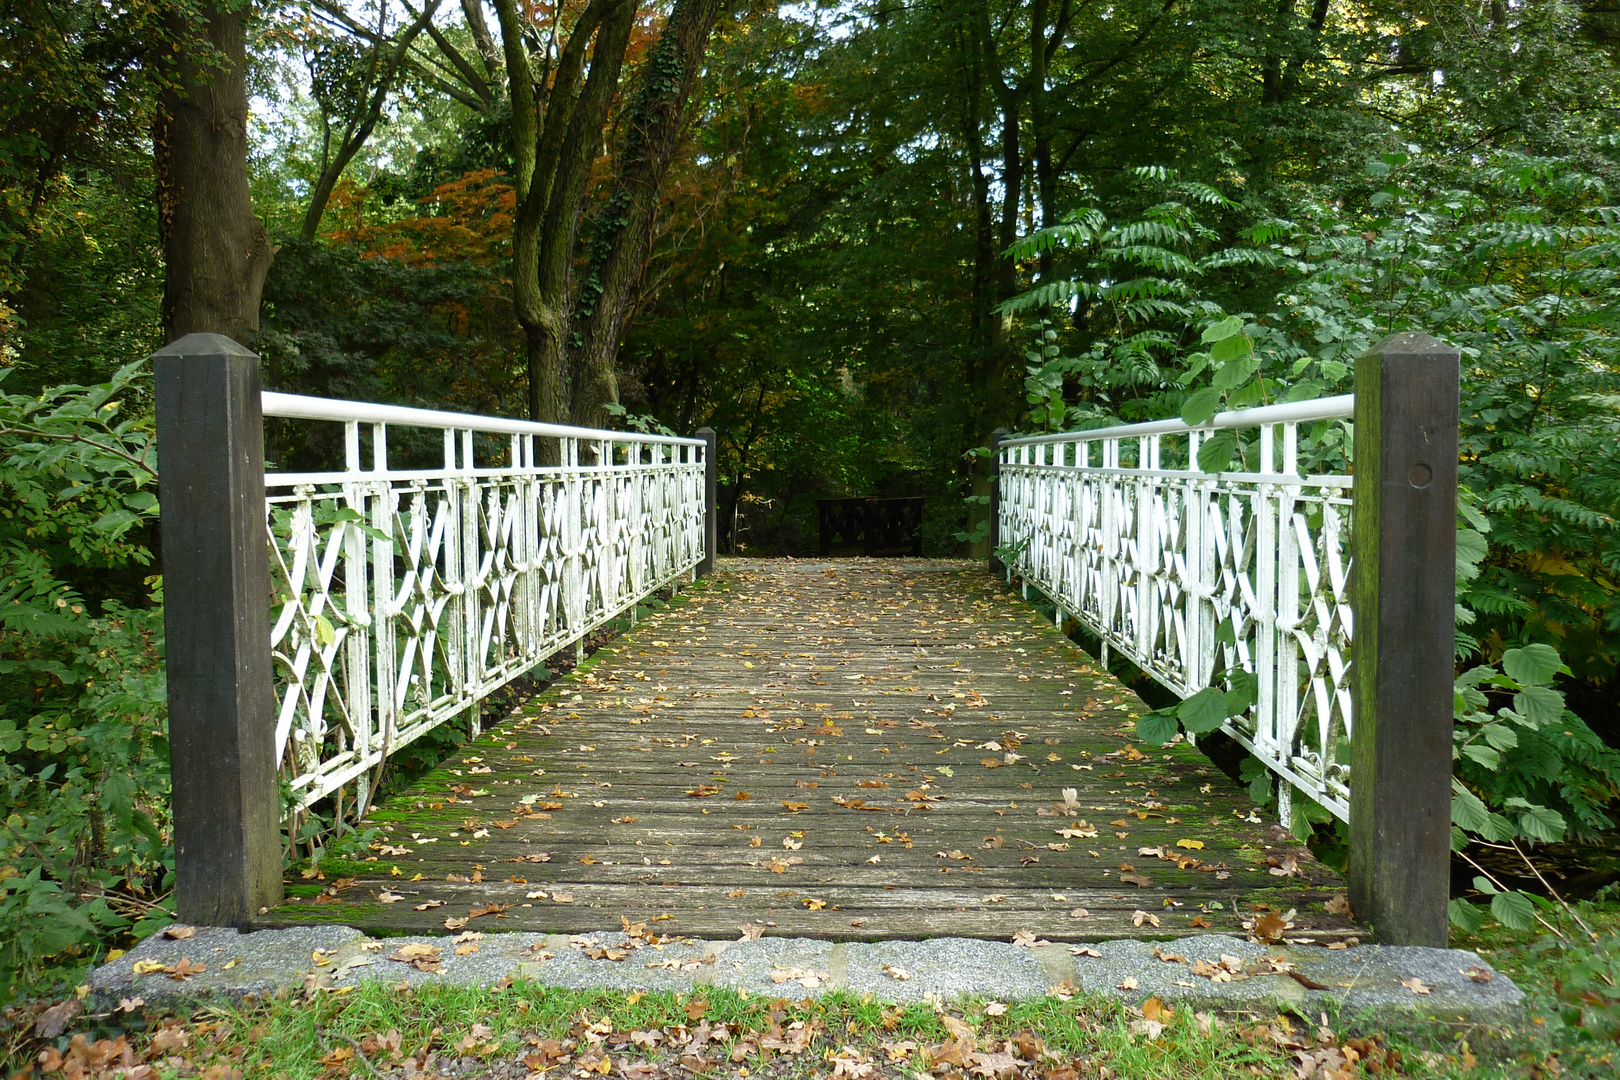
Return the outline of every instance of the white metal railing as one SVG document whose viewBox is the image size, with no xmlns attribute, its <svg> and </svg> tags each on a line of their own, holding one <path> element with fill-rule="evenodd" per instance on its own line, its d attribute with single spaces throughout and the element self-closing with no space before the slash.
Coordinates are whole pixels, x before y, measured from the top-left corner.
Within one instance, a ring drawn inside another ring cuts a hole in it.
<svg viewBox="0 0 1620 1080">
<path fill-rule="evenodd" d="M 1348 594 L 1351 476 L 1299 474 L 1299 425 L 1352 417 L 1353 394 L 1219 414 L 1200 428 L 1170 420 L 1004 441 L 999 445 L 999 538 L 1009 555 L 1008 570 L 1043 592 L 1068 614 L 1183 699 L 1242 670 L 1256 676 L 1258 703 L 1223 727 L 1278 775 L 1280 818 L 1291 821 L 1290 787 L 1296 787 L 1338 817 L 1349 821 L 1348 748 L 1352 722 L 1349 674 L 1352 613 Z M 1219 429 L 1258 429 L 1247 470 L 1205 474 L 1197 465 L 1200 442 Z"/>
<path fill-rule="evenodd" d="M 693 569 L 704 555 L 704 440 L 604 431 L 265 392 L 261 397 L 265 417 L 344 423 L 345 468 L 339 471 L 266 474 L 265 483 L 273 597 L 272 647 L 277 697 L 276 758 L 300 808 L 352 782 L 364 807 L 369 773 L 389 755 L 449 718 L 470 709 L 475 732 L 478 700 Z M 415 451 L 442 438 L 442 462 L 426 467 L 390 462 L 390 432 L 417 428 Z"/>
</svg>

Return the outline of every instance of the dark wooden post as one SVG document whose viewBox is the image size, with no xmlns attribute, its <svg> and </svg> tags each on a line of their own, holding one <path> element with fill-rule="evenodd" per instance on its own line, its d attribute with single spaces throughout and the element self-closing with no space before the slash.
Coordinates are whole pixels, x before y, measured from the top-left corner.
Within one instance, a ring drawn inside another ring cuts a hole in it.
<svg viewBox="0 0 1620 1080">
<path fill-rule="evenodd" d="M 705 576 L 713 572 L 717 548 L 717 479 L 718 475 L 717 434 L 712 428 L 702 427 L 695 434 L 705 441 L 705 553 L 694 572 L 696 577 Z"/>
<path fill-rule="evenodd" d="M 270 579 L 267 547 L 259 357 L 227 337 L 194 332 L 154 355 L 165 603 L 166 656 L 178 919 L 196 925 L 243 926 L 282 898 L 280 799 L 274 750 L 276 711 L 270 659 Z"/>
<path fill-rule="evenodd" d="M 994 553 L 999 545 L 999 510 L 1000 490 L 999 467 L 999 451 L 1002 440 L 1009 434 L 1008 429 L 999 427 L 991 433 L 989 441 L 990 456 L 989 461 L 990 476 L 989 489 L 989 531 L 988 546 L 989 550 L 988 565 L 989 571 L 995 575 L 1005 575 L 1005 568 Z"/>
<path fill-rule="evenodd" d="M 1349 898 L 1353 912 L 1382 943 L 1442 947 L 1447 944 L 1447 908 L 1449 899 L 1459 367 L 1458 351 L 1422 333 L 1388 335 L 1355 362 L 1353 566 L 1351 589 L 1354 626 L 1352 681 L 1354 715 L 1350 809 Z"/>
</svg>

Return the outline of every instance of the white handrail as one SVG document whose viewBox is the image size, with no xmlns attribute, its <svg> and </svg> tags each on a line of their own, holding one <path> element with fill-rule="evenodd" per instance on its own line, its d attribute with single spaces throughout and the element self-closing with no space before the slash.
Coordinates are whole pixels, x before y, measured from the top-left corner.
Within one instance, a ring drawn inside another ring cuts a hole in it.
<svg viewBox="0 0 1620 1080">
<path fill-rule="evenodd" d="M 1179 419 L 1152 421 L 1094 429 L 1003 439 L 1001 445 L 1029 445 L 1059 442 L 1082 442 L 1284 424 L 1296 424 L 1352 417 L 1354 409 L 1354 394 L 1220 412 L 1204 425 L 1190 425 Z"/>
<path fill-rule="evenodd" d="M 1353 621 L 1349 598 L 1352 476 L 1302 472 L 1298 445 L 1299 425 L 1353 416 L 1354 394 L 1225 412 L 1196 427 L 1175 419 L 999 441 L 998 533 L 1009 579 L 1015 572 L 1098 638 L 1181 698 L 1229 685 L 1240 669 L 1255 676 L 1259 697 L 1251 711 L 1228 720 L 1223 727 L 1278 776 L 1279 812 L 1287 823 L 1296 789 L 1347 821 L 1349 769 L 1341 753 L 1354 724 L 1349 682 Z M 1262 432 L 1250 470 L 1207 473 L 1197 467 L 1199 443 L 1211 430 L 1254 427 Z M 1089 443 L 1101 443 L 1094 462 Z M 1135 443 L 1134 461 L 1122 452 Z"/>
<path fill-rule="evenodd" d="M 364 807 L 369 778 L 387 756 L 452 717 L 465 716 L 477 734 L 479 703 L 493 691 L 635 607 L 650 594 L 687 578 L 705 555 L 707 444 L 705 440 L 582 428 L 440 411 L 266 392 L 261 397 L 265 416 L 343 423 L 342 466 L 318 471 L 265 473 L 265 511 L 276 609 L 270 638 L 278 699 L 275 757 L 300 809 L 352 782 Z M 410 426 L 442 432 L 442 465 L 390 467 L 391 433 Z M 474 446 L 477 433 L 506 436 L 494 448 Z M 542 453 L 536 440 L 556 439 L 555 454 Z"/>
<path fill-rule="evenodd" d="M 462 413 L 265 391 L 262 395 L 262 411 L 266 417 L 342 422 L 375 423 L 500 434 L 513 434 L 598 441 L 606 440 L 679 445 L 704 445 L 700 439 L 576 427 Z"/>
</svg>

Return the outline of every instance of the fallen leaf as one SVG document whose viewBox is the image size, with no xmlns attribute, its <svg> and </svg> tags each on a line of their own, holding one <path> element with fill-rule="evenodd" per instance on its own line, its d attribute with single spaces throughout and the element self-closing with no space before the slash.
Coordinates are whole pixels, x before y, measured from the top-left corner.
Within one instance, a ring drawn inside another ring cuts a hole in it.
<svg viewBox="0 0 1620 1080">
<path fill-rule="evenodd" d="M 178 924 L 167 927 L 163 932 L 163 937 L 175 940 L 182 940 L 192 938 L 196 933 L 196 927 Z"/>
<path fill-rule="evenodd" d="M 1420 995 L 1426 995 L 1432 993 L 1432 988 L 1424 984 L 1419 977 L 1412 977 L 1400 980 L 1401 985 L 1410 990 L 1413 994 Z"/>
<path fill-rule="evenodd" d="M 41 1013 L 35 1022 L 34 1035 L 40 1039 L 55 1040 L 61 1036 L 70 1022 L 84 1011 L 83 1004 L 76 998 L 70 998 L 47 1009 Z M 122 1011 L 133 1011 L 131 1008 Z"/>
<path fill-rule="evenodd" d="M 203 973 L 207 970 L 205 965 L 192 962 L 187 958 L 183 957 L 174 964 L 172 970 L 168 973 L 170 978 L 177 981 L 186 981 L 192 976 Z"/>
</svg>

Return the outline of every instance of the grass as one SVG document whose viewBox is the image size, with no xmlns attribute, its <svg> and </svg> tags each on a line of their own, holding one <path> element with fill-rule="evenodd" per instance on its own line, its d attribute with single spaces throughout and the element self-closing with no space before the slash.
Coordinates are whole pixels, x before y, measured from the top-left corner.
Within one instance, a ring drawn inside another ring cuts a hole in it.
<svg viewBox="0 0 1620 1080">
<path fill-rule="evenodd" d="M 23 1075 L 118 1078 L 118 1068 L 72 1070 L 95 1056 L 152 1066 L 143 1076 L 272 1077 L 290 1080 L 409 1076 L 416 1069 L 462 1077 L 610 1077 L 614 1080 L 883 1080 L 1199 1080 L 1238 1077 L 1344 1080 L 1371 1075 L 1463 1080 L 1614 1077 L 1620 1018 L 1613 989 L 1591 979 L 1592 961 L 1620 966 L 1620 903 L 1580 905 L 1580 915 L 1602 939 L 1597 948 L 1578 939 L 1578 927 L 1567 916 L 1552 923 L 1571 940 L 1492 925 L 1453 944 L 1475 950 L 1524 988 L 1530 1000 L 1525 1029 L 1508 1032 L 1450 1030 L 1387 1038 L 1330 1017 L 1224 1016 L 1134 1009 L 1106 999 L 1081 997 L 1003 1004 L 982 1000 L 897 1006 L 840 993 L 802 1001 L 717 989 L 682 995 L 550 989 L 524 982 L 493 990 L 443 986 L 412 990 L 375 982 L 345 993 L 289 993 L 267 1002 L 203 1006 L 188 1016 L 164 1016 L 141 1007 L 82 1017 L 54 1040 L 34 1039 L 30 1034 L 47 1002 L 8 1011 L 10 1064 Z"/>
</svg>

